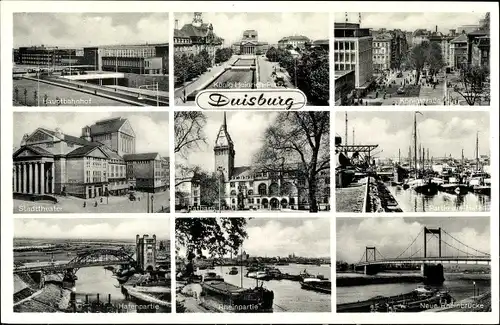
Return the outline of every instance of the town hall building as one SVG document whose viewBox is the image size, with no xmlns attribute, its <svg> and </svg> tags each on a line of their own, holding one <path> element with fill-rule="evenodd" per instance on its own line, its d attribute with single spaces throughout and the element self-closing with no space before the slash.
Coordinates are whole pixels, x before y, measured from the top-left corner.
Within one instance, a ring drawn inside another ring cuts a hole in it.
<svg viewBox="0 0 500 325">
<path fill-rule="evenodd" d="M 309 209 L 308 194 L 305 179 L 298 177 L 298 169 L 291 164 L 287 169 L 279 172 L 260 169 L 255 166 L 235 166 L 235 145 L 228 131 L 225 111 L 224 118 L 216 138 L 214 149 L 214 172 L 218 173 L 224 184 L 221 194 L 221 205 L 234 210 L 283 209 Z M 196 182 L 196 176 L 189 182 L 184 181 L 175 191 L 182 193 L 184 204 L 191 208 L 196 209 L 200 208 L 200 199 L 204 190 Z M 319 210 L 329 209 L 330 201 L 330 170 L 328 169 L 318 174 L 317 185 L 317 201 Z"/>
<path fill-rule="evenodd" d="M 83 127 L 81 136 L 77 137 L 63 133 L 59 128 L 52 130 L 40 127 L 36 129 L 33 133 L 24 135 L 19 148 L 13 153 L 13 193 L 21 195 L 43 195 L 47 194 L 68 195 L 83 198 L 92 198 L 110 195 L 123 195 L 131 189 L 148 192 L 166 191 L 169 187 L 169 160 L 158 153 L 136 153 L 136 136 L 128 119 L 118 117 L 98 121 L 92 125 Z"/>
</svg>

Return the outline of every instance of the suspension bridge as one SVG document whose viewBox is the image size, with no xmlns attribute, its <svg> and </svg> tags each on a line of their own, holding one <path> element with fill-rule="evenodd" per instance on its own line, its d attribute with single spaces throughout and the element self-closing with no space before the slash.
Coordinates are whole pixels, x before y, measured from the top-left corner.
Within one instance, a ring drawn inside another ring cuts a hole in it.
<svg viewBox="0 0 500 325">
<path fill-rule="evenodd" d="M 444 281 L 443 264 L 460 264 L 483 265 L 490 265 L 491 261 L 490 254 L 474 248 L 466 244 L 441 228 L 435 228 L 423 227 L 421 230 L 406 248 L 399 254 L 395 257 L 386 257 L 374 246 L 366 246 L 363 254 L 359 262 L 354 265 L 356 271 L 363 269 L 363 272 L 368 275 L 373 275 L 384 269 L 384 267 L 398 265 L 420 265 L 422 276 L 428 277 L 431 281 L 438 282 Z"/>
<path fill-rule="evenodd" d="M 27 265 L 14 266 L 14 273 L 33 272 L 39 272 L 41 271 L 46 273 L 65 272 L 69 270 L 74 274 L 81 268 L 100 266 L 123 265 L 134 265 L 135 261 L 129 253 L 124 248 L 116 249 L 105 248 L 101 249 L 90 249 L 78 252 L 72 260 L 68 261 L 55 261 L 49 262 L 31 263 Z"/>
</svg>

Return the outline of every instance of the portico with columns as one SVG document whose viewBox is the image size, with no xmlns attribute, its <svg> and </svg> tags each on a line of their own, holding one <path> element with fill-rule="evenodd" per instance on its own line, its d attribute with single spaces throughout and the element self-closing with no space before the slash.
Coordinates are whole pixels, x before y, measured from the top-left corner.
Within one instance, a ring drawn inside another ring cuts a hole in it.
<svg viewBox="0 0 500 325">
<path fill-rule="evenodd" d="M 40 159 L 34 160 L 24 160 L 14 161 L 13 170 L 13 192 L 23 194 L 54 194 L 55 192 L 54 176 L 55 172 L 55 167 L 54 160 L 49 158 L 41 157 Z"/>
</svg>

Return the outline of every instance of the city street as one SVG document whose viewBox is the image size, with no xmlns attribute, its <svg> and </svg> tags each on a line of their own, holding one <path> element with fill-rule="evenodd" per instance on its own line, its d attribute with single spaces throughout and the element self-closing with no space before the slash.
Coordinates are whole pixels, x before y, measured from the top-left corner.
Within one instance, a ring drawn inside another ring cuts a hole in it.
<svg viewBox="0 0 500 325">
<path fill-rule="evenodd" d="M 147 204 L 148 193 L 142 192 L 136 192 L 137 197 L 137 201 L 130 201 L 128 196 L 109 196 L 109 203 L 106 197 L 102 197 L 102 204 L 101 198 L 85 199 L 74 197 L 69 197 L 57 196 L 58 202 L 55 204 L 51 202 L 43 201 L 36 202 L 14 199 L 13 213 L 18 213 L 148 213 Z M 149 194 L 149 199 L 153 194 L 153 208 L 155 212 L 161 212 L 162 208 L 167 210 L 169 206 L 169 191 Z M 83 206 L 85 201 L 86 207 Z M 97 202 L 97 206 L 93 205 Z"/>
</svg>

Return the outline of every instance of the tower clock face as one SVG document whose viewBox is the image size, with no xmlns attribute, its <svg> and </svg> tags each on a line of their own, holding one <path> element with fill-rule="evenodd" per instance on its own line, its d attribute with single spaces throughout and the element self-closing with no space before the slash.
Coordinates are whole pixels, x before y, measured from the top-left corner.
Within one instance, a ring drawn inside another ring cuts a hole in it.
<svg viewBox="0 0 500 325">
<path fill-rule="evenodd" d="M 226 141 L 225 135 L 224 137 L 221 133 L 221 136 L 220 134 L 217 140 L 217 145 L 225 145 Z"/>
</svg>

